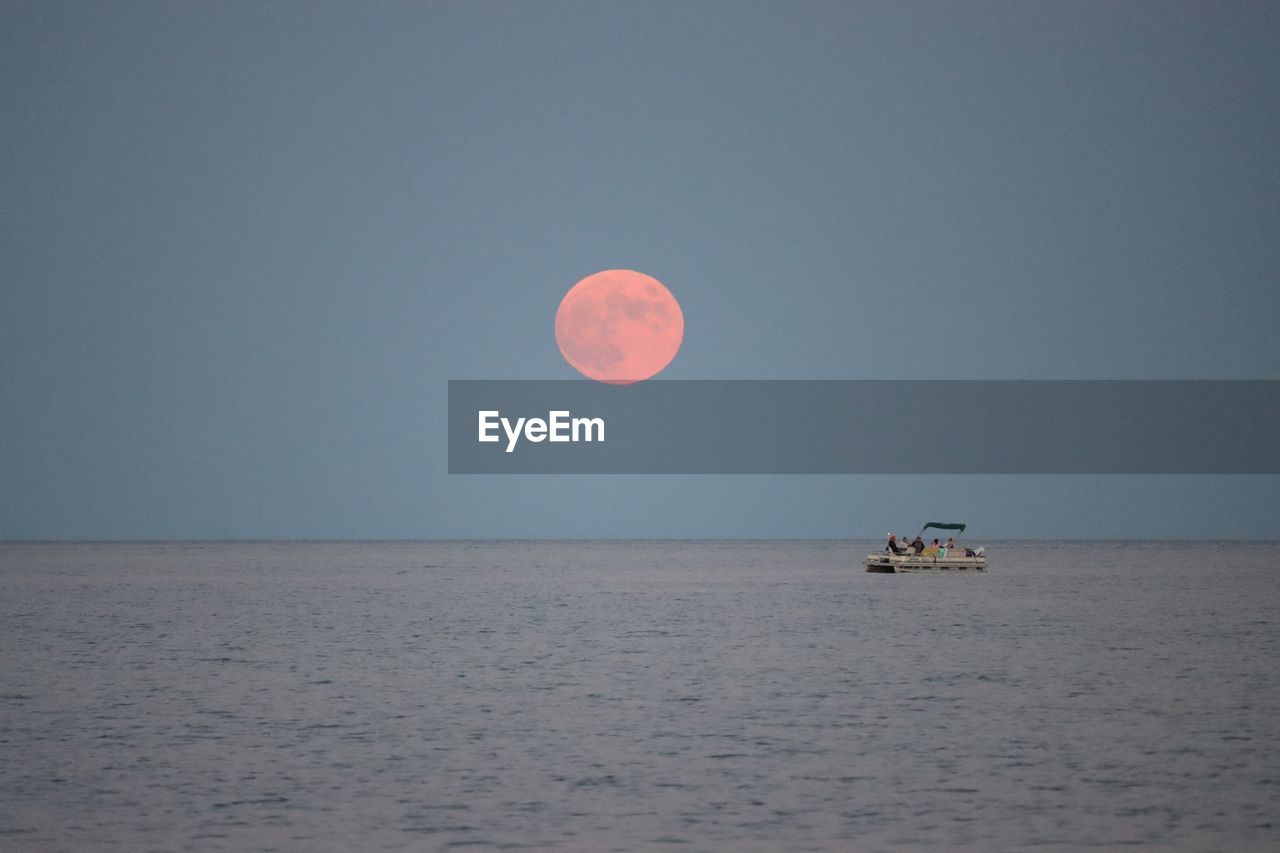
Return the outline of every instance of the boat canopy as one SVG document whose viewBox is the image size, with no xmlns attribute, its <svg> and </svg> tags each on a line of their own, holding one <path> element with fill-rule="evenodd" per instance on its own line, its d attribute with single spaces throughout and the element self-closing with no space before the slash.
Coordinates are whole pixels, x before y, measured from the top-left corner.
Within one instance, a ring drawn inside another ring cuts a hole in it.
<svg viewBox="0 0 1280 853">
<path fill-rule="evenodd" d="M 955 530 L 961 532 L 965 531 L 966 525 L 962 523 L 942 523 L 929 521 L 925 524 L 922 531 L 932 528 L 946 530 Z"/>
</svg>

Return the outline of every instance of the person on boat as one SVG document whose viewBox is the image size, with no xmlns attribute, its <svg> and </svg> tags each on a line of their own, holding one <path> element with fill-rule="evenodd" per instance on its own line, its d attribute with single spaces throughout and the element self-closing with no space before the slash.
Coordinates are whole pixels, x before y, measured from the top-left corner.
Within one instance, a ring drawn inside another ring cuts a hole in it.
<svg viewBox="0 0 1280 853">
<path fill-rule="evenodd" d="M 910 546 L 915 552 L 918 555 L 924 551 L 925 547 L 924 543 L 920 535 L 917 535 Z"/>
<path fill-rule="evenodd" d="M 922 555 L 928 557 L 937 557 L 939 552 L 939 540 L 936 538 L 932 540 L 931 545 L 923 550 Z"/>
<path fill-rule="evenodd" d="M 953 537 L 948 537 L 945 547 L 948 552 L 952 551 L 956 547 L 953 540 Z"/>
<path fill-rule="evenodd" d="M 886 550 L 891 553 L 896 554 L 900 554 L 904 553 L 904 549 L 899 546 L 897 542 L 895 534 L 890 534 Z"/>
</svg>

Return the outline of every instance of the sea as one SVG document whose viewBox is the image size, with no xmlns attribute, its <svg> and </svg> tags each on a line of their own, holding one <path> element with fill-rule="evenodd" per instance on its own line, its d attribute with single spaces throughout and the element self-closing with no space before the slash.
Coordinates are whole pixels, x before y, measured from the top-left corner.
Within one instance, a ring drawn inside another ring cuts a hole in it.
<svg viewBox="0 0 1280 853">
<path fill-rule="evenodd" d="M 0 543 L 0 851 L 344 851 L 480 849 L 582 850 L 1280 850 L 1280 542 L 987 542 L 987 574 L 866 574 L 860 560 L 881 541 L 401 541 L 389 542 Z"/>
</svg>

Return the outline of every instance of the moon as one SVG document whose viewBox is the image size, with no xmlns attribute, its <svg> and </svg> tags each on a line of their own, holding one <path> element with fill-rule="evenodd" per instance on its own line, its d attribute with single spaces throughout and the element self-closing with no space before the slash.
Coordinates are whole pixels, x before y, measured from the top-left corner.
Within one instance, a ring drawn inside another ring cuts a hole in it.
<svg viewBox="0 0 1280 853">
<path fill-rule="evenodd" d="M 683 340 L 684 318 L 678 302 L 668 289 L 656 279 L 632 270 L 614 269 L 601 271 L 580 280 L 564 296 L 556 313 L 555 334 L 558 347 L 567 362 L 588 378 L 611 384 L 632 384 L 652 377 L 665 368 L 677 354 Z"/>
</svg>

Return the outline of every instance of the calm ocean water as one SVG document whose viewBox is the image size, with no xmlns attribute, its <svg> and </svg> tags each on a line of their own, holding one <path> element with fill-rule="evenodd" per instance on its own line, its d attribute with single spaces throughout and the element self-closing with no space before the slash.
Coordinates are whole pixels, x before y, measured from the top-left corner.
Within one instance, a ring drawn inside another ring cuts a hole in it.
<svg viewBox="0 0 1280 853">
<path fill-rule="evenodd" d="M 870 575 L 859 560 L 879 542 L 461 542 L 453 543 L 0 544 L 0 850 L 358 850 L 526 847 L 583 850 L 870 850 L 886 848 L 1063 849 L 1130 846 L 1185 850 L 1280 849 L 1280 543 L 991 543 L 987 575 Z"/>
</svg>

